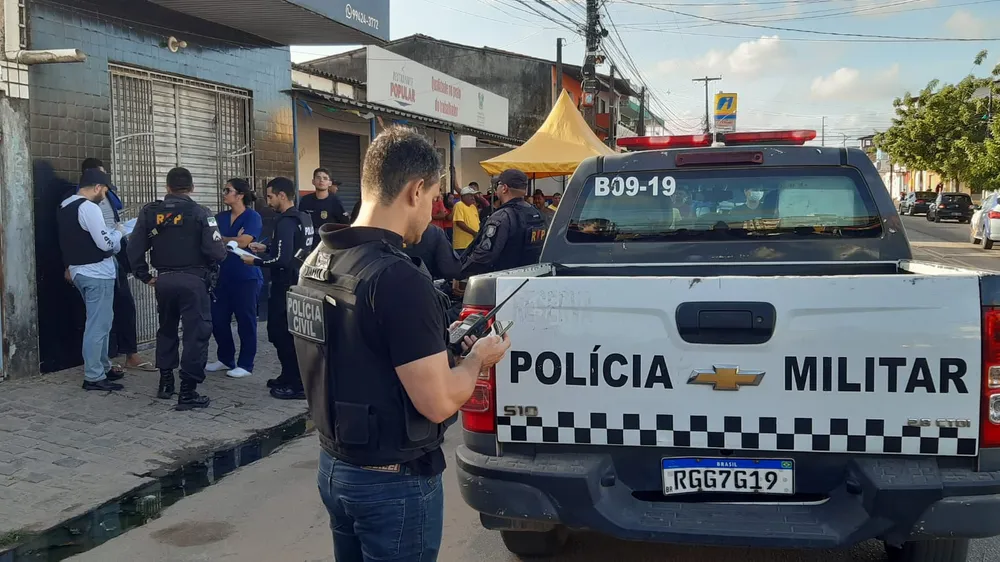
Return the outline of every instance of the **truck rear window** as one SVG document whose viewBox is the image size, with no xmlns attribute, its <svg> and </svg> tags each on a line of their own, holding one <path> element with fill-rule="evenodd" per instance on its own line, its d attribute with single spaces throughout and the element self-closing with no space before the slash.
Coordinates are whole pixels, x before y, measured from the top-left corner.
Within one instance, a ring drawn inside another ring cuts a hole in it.
<svg viewBox="0 0 1000 562">
<path fill-rule="evenodd" d="M 568 242 L 590 243 L 599 242 L 675 240 L 686 241 L 757 238 L 761 237 L 797 239 L 805 237 L 877 237 L 881 235 L 881 221 L 868 187 L 856 169 L 844 167 L 812 168 L 740 168 L 681 170 L 595 175 L 586 179 L 582 195 L 573 209 L 567 234 Z"/>
</svg>

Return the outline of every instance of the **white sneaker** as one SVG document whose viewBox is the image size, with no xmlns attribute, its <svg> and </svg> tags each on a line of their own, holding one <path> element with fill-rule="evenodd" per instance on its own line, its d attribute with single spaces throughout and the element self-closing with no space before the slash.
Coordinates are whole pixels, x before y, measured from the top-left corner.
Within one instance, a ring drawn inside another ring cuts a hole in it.
<svg viewBox="0 0 1000 562">
<path fill-rule="evenodd" d="M 239 367 L 228 371 L 227 375 L 234 378 L 241 378 L 246 377 L 252 375 L 252 372 L 251 372 Z"/>
<path fill-rule="evenodd" d="M 205 370 L 211 372 L 216 372 L 229 369 L 229 366 L 219 361 L 217 361 L 206 365 Z"/>
</svg>

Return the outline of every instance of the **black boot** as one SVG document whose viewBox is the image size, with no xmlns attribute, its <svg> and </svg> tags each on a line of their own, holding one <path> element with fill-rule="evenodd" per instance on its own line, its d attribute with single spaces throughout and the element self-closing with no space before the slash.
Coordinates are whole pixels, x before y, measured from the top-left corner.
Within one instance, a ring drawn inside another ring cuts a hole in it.
<svg viewBox="0 0 1000 562">
<path fill-rule="evenodd" d="M 162 399 L 170 399 L 175 393 L 175 382 L 172 370 L 161 370 L 157 395 L 157 398 Z"/>
<path fill-rule="evenodd" d="M 181 411 L 203 408 L 207 408 L 211 402 L 208 397 L 200 395 L 195 391 L 198 384 L 182 378 L 180 386 L 180 391 L 178 399 L 178 403 L 175 409 Z"/>
</svg>

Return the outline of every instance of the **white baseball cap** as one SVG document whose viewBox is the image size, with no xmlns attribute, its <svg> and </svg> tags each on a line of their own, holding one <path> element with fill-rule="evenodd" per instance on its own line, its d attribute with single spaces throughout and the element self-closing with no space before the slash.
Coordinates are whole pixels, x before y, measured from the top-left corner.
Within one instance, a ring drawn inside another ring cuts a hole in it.
<svg viewBox="0 0 1000 562">
<path fill-rule="evenodd" d="M 470 186 L 466 186 L 461 189 L 460 194 L 464 196 L 465 195 L 474 195 L 478 193 L 478 191 L 474 188 Z"/>
</svg>

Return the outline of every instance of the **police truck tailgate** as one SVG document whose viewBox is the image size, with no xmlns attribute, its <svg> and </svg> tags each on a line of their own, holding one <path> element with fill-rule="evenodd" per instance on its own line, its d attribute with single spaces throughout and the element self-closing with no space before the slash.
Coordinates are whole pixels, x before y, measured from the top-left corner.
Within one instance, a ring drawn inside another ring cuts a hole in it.
<svg viewBox="0 0 1000 562">
<path fill-rule="evenodd" d="M 497 438 L 498 442 L 676 448 L 663 463 L 664 477 L 689 465 L 713 461 L 682 458 L 685 448 L 756 452 L 758 460 L 718 466 L 745 469 L 744 477 L 775 463 L 762 491 L 792 493 L 791 464 L 782 453 L 801 452 L 955 456 L 976 456 L 978 447 L 981 383 L 981 316 L 978 277 L 974 274 L 899 274 L 825 276 L 619 277 L 556 276 L 535 278 L 496 315 L 501 322 L 514 321 L 511 352 L 496 368 Z M 515 274 L 496 278 L 496 302 L 502 301 L 525 279 Z M 928 295 L 951 295 L 947 300 Z"/>
</svg>

